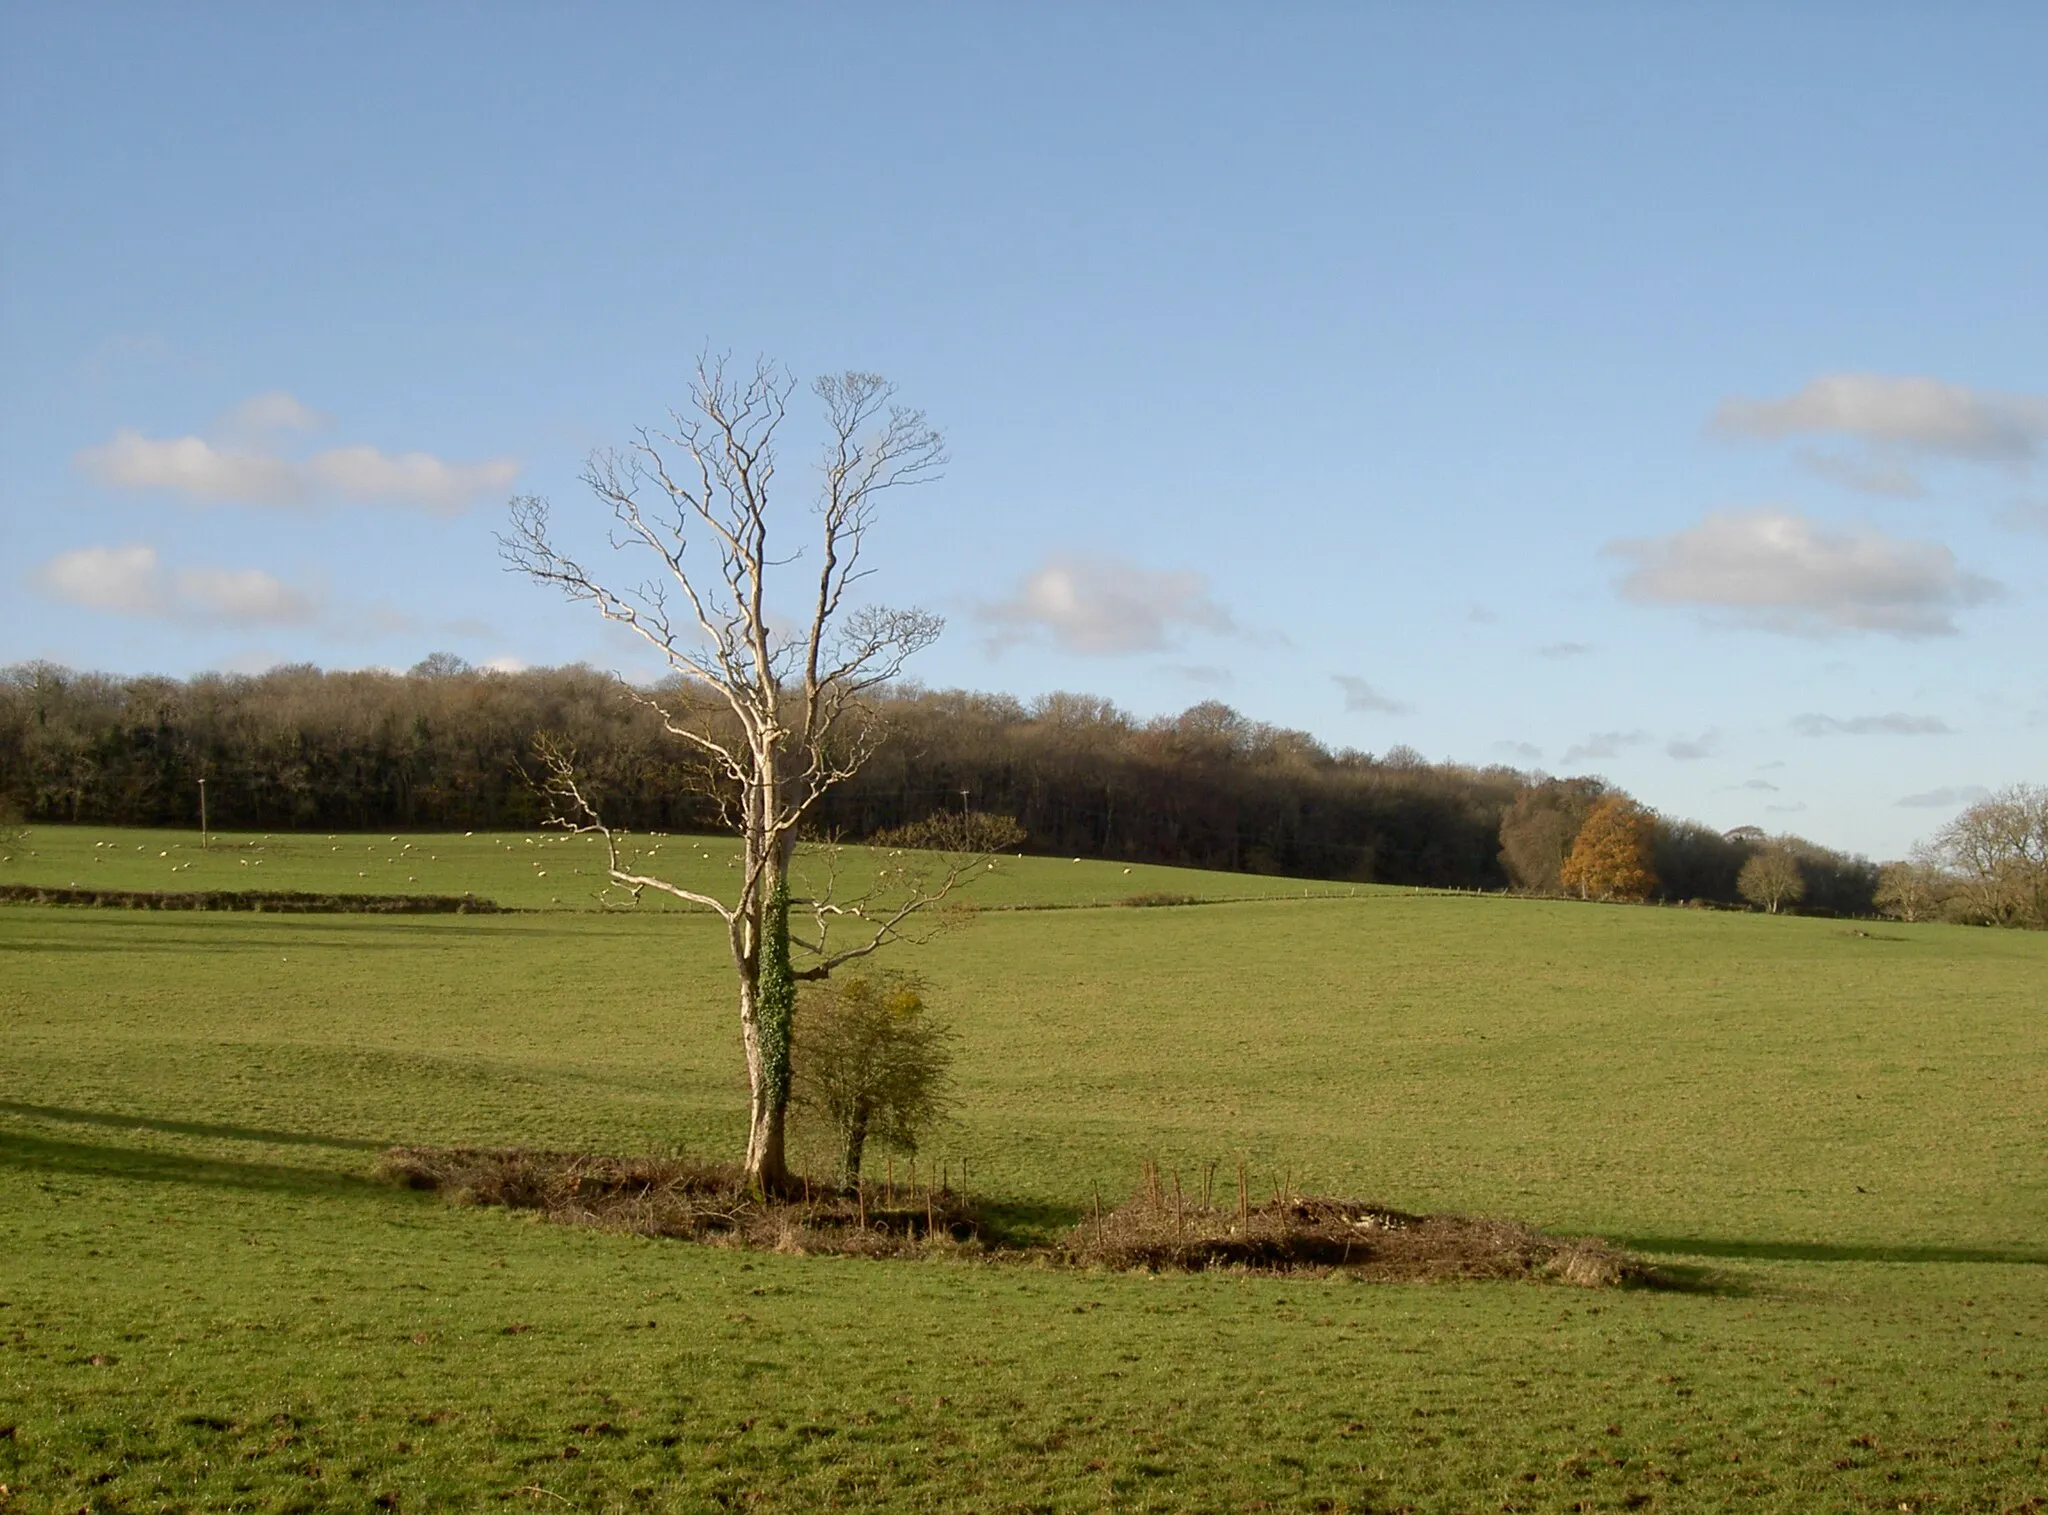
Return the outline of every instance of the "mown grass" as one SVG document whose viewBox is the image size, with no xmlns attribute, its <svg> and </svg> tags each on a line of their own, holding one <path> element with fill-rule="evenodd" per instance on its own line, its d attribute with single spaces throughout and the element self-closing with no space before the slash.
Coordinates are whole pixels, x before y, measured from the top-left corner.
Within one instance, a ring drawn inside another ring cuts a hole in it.
<svg viewBox="0 0 2048 1515">
<path fill-rule="evenodd" d="M 710 919 L 553 911 L 501 918 L 207 917 L 8 907 L 0 919 L 0 1475 L 13 1509 L 1289 1509 L 2022 1510 L 2048 1492 L 2048 939 L 2033 935 L 1371 891 L 1308 901 L 1294 897 L 1185 909 L 989 912 L 910 956 L 961 1031 L 962 1113 L 936 1151 L 1045 1230 L 1126 1189 L 1146 1156 L 1194 1176 L 1205 1162 L 1414 1210 L 1473 1210 L 1632 1241 L 1695 1287 L 1663 1292 L 1079 1273 L 1032 1267 L 781 1257 L 554 1227 L 370 1183 L 374 1153 L 388 1142 L 729 1153 L 741 1132 L 732 996 Z M 36 850 L 115 888 L 156 837 L 37 830 Z M 1115 865 L 1010 864 L 1011 904 L 1123 897 Z M 500 843 L 434 890 L 530 888 L 534 861 Z M 346 888 L 312 851 L 262 853 L 280 888 Z M 1264 881 L 1159 873 L 1130 890 L 1249 894 Z"/>
</svg>

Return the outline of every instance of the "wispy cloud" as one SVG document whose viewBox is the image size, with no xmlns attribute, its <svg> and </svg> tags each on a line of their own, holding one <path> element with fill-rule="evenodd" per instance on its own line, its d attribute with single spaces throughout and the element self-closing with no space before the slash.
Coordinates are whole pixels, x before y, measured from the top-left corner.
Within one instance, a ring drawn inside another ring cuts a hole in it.
<svg viewBox="0 0 2048 1515">
<path fill-rule="evenodd" d="M 1955 633 L 1954 613 L 1994 597 L 1999 587 L 1990 580 L 1961 569 L 1949 549 L 1937 543 L 1894 538 L 1871 528 L 1830 531 L 1799 515 L 1772 509 L 1711 512 L 1698 525 L 1663 537 L 1616 541 L 1606 550 L 1633 563 L 1618 585 L 1625 598 L 1644 604 L 1693 606 L 1719 613 L 1739 625 L 1780 633 L 1815 636 L 1863 630 L 1918 638 Z"/>
<path fill-rule="evenodd" d="M 1345 711 L 1353 713 L 1398 714 L 1413 712 L 1414 707 L 1410 704 L 1390 697 L 1380 692 L 1364 679 L 1355 675 L 1332 675 L 1332 680 L 1343 691 Z"/>
<path fill-rule="evenodd" d="M 1677 761 L 1695 761 L 1711 757 L 1718 748 L 1720 734 L 1718 730 L 1710 730 L 1695 737 L 1675 737 L 1666 743 L 1664 750 L 1667 756 Z"/>
<path fill-rule="evenodd" d="M 1732 397 L 1718 406 L 1711 425 L 1720 432 L 1775 440 L 1797 435 L 1832 435 L 1976 461 L 2024 462 L 2033 458 L 2048 439 L 2048 396 L 1981 390 L 1928 377 L 1839 373 L 1818 377 L 1787 397 L 1758 400 Z"/>
<path fill-rule="evenodd" d="M 63 552 L 42 565 L 36 576 L 42 589 L 56 599 L 85 608 L 144 618 L 243 626 L 308 624 L 319 609 L 316 597 L 262 570 L 201 567 L 172 570 L 164 567 L 153 545 L 134 543 L 116 547 L 94 546 Z"/>
<path fill-rule="evenodd" d="M 1988 798 L 1991 791 L 1983 786 L 1967 785 L 1939 788 L 1902 797 L 1896 802 L 1897 806 L 1907 808 L 1959 808 Z"/>
<path fill-rule="evenodd" d="M 481 497 L 505 492 L 517 477 L 518 463 L 508 458 L 453 463 L 419 450 L 390 455 L 364 443 L 322 450 L 303 457 L 289 456 L 280 446 L 288 436 L 323 429 L 329 420 L 286 393 L 272 392 L 242 402 L 217 421 L 211 434 L 151 439 L 135 429 L 121 429 L 109 442 L 79 451 L 73 462 L 85 475 L 114 488 L 167 491 L 197 502 L 289 507 L 334 500 L 413 507 L 438 514 L 455 514 Z"/>
<path fill-rule="evenodd" d="M 1902 712 L 1888 713 L 1839 718 L 1817 713 L 1805 713 L 1794 718 L 1790 725 L 1797 734 L 1809 737 L 1821 737 L 1837 735 L 1892 735 L 1905 736 L 1953 734 L 1952 728 L 1940 717 L 1928 715 L 1914 715 Z"/>
<path fill-rule="evenodd" d="M 1520 762 L 1533 764 L 1541 761 L 1543 757 L 1543 749 L 1535 744 L 1524 742 L 1502 740 L 1494 742 L 1490 747 L 1493 752 Z"/>
<path fill-rule="evenodd" d="M 284 391 L 271 391 L 250 397 L 232 407 L 215 422 L 213 429 L 216 436 L 258 441 L 282 434 L 315 433 L 329 429 L 333 424 L 333 416 L 315 410 Z"/>
<path fill-rule="evenodd" d="M 1562 763 L 1568 765 L 1585 760 L 1610 758 L 1620 755 L 1625 749 L 1640 745 L 1650 740 L 1649 733 L 1641 730 L 1597 732 L 1568 748 L 1562 757 Z"/>
<path fill-rule="evenodd" d="M 1717 407 L 1710 426 L 1722 434 L 1772 440 L 1800 437 L 1833 438 L 1851 445 L 1849 454 L 1806 448 L 1799 455 L 1805 466 L 1853 489 L 1892 497 L 1917 498 L 1928 492 L 1916 465 L 1932 459 L 2027 468 L 2048 444 L 2048 396 L 1977 389 L 1924 376 L 1837 373 L 1818 377 L 1790 395 L 1771 399 L 1730 398 Z"/>
<path fill-rule="evenodd" d="M 1552 659 L 1567 659 L 1582 656 L 1593 650 L 1590 644 L 1574 641 L 1558 641 L 1541 645 L 1536 649 L 1539 656 Z"/>
<path fill-rule="evenodd" d="M 980 608 L 980 618 L 996 629 L 988 640 L 993 651 L 1046 634 L 1064 651 L 1106 656 L 1165 650 L 1192 630 L 1228 636 L 1239 630 L 1231 616 L 1211 595 L 1206 577 L 1193 571 L 1163 572 L 1148 570 L 1122 559 L 1055 557 L 1027 576 L 1012 598 Z"/>
</svg>

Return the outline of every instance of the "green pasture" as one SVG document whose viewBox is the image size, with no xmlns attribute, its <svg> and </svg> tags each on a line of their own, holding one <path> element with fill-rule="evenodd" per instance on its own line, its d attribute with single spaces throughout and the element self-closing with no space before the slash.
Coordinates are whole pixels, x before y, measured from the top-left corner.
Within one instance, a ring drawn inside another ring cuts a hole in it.
<svg viewBox="0 0 2048 1515">
<path fill-rule="evenodd" d="M 981 882 L 989 904 L 1085 905 L 1143 892 L 1255 898 L 1176 909 L 988 910 L 894 961 L 923 972 L 960 1035 L 960 1114 L 930 1151 L 1041 1232 L 1128 1188 L 1143 1157 L 1196 1182 L 1206 1167 L 1419 1209 L 1481 1211 L 1610 1236 L 1653 1254 L 1680 1288 L 1589 1293 L 1552 1285 L 1393 1286 L 1244 1276 L 1140 1277 L 959 1260 L 885 1263 L 747 1253 L 571 1230 L 374 1185 L 366 1172 L 388 1142 L 735 1151 L 743 1098 L 731 988 L 709 916 L 596 911 L 553 881 L 596 866 L 592 844 L 500 837 L 236 837 L 199 856 L 196 836 L 37 828 L 0 880 L 189 889 L 262 887 L 480 893 L 533 912 L 496 917 L 287 917 L 0 906 L 0 1509 L 1157 1510 L 2043 1510 L 2048 1502 L 2048 937 L 2034 934 L 1414 893 L 1031 858 Z M 661 854 L 716 880 L 730 846 L 670 837 Z"/>
<path fill-rule="evenodd" d="M 0 882 L 106 889 L 175 891 L 260 889 L 383 894 L 474 894 L 520 910 L 661 909 L 674 904 L 666 895 L 644 890 L 637 907 L 623 891 L 607 887 L 605 850 L 601 838 L 548 831 L 433 834 L 212 833 L 203 847 L 200 833 L 85 827 L 38 827 L 23 844 L 0 846 Z M 1105 905 L 1147 894 L 1173 893 L 1211 900 L 1276 897 L 1355 896 L 1371 886 L 1065 859 L 1008 858 L 960 897 L 986 907 Z M 622 844 L 630 863 L 696 892 L 730 895 L 741 860 L 734 838 L 635 833 Z M 904 865 L 904 855 L 884 848 L 805 847 L 799 864 L 799 887 L 851 896 Z"/>
</svg>

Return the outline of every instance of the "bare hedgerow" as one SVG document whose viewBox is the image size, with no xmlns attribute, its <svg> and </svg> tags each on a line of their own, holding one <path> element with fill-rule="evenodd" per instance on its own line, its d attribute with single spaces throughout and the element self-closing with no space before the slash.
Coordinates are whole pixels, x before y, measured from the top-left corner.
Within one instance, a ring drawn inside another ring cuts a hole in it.
<svg viewBox="0 0 2048 1515">
<path fill-rule="evenodd" d="M 953 1059 L 953 1031 L 928 1015 L 922 980 L 913 975 L 887 970 L 873 970 L 802 990 L 793 1023 L 794 1102 L 807 1116 L 830 1128 L 837 1146 L 843 1181 L 849 1189 L 858 1186 L 865 1149 L 871 1140 L 913 1155 L 921 1139 L 949 1108 L 945 1085 Z"/>
</svg>

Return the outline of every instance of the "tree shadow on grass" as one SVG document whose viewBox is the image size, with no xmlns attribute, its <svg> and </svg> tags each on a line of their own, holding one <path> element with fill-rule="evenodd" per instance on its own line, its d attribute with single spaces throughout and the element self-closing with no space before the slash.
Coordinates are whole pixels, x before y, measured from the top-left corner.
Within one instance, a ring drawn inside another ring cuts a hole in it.
<svg viewBox="0 0 2048 1515">
<path fill-rule="evenodd" d="M 381 1151 L 388 1143 L 370 1140 L 218 1124 L 198 1123 L 0 1100 L 0 1113 L 125 1130 L 148 1130 L 177 1135 L 252 1141 L 282 1145 L 304 1145 L 363 1151 Z"/>
<path fill-rule="evenodd" d="M 1921 1245 L 1844 1244 L 1757 1241 L 1713 1238 L 1636 1236 L 1619 1239 L 1619 1244 L 1637 1252 L 1740 1260 L 1785 1261 L 2048 1265 L 2048 1251 L 2018 1248 Z M 1671 1271 L 1671 1265 L 1659 1264 L 1660 1271 Z"/>
<path fill-rule="evenodd" d="M 374 1200 L 387 1205 L 396 1191 L 367 1177 L 343 1172 L 191 1156 L 157 1150 L 56 1140 L 15 1132 L 0 1131 L 0 1167 L 42 1175 L 183 1184 L 311 1197 L 342 1197 Z"/>
<path fill-rule="evenodd" d="M 1086 1212 L 1083 1207 L 1059 1203 L 987 1199 L 976 1203 L 983 1239 L 994 1245 L 1008 1247 L 1027 1247 L 1051 1243 L 1072 1229 Z"/>
</svg>

